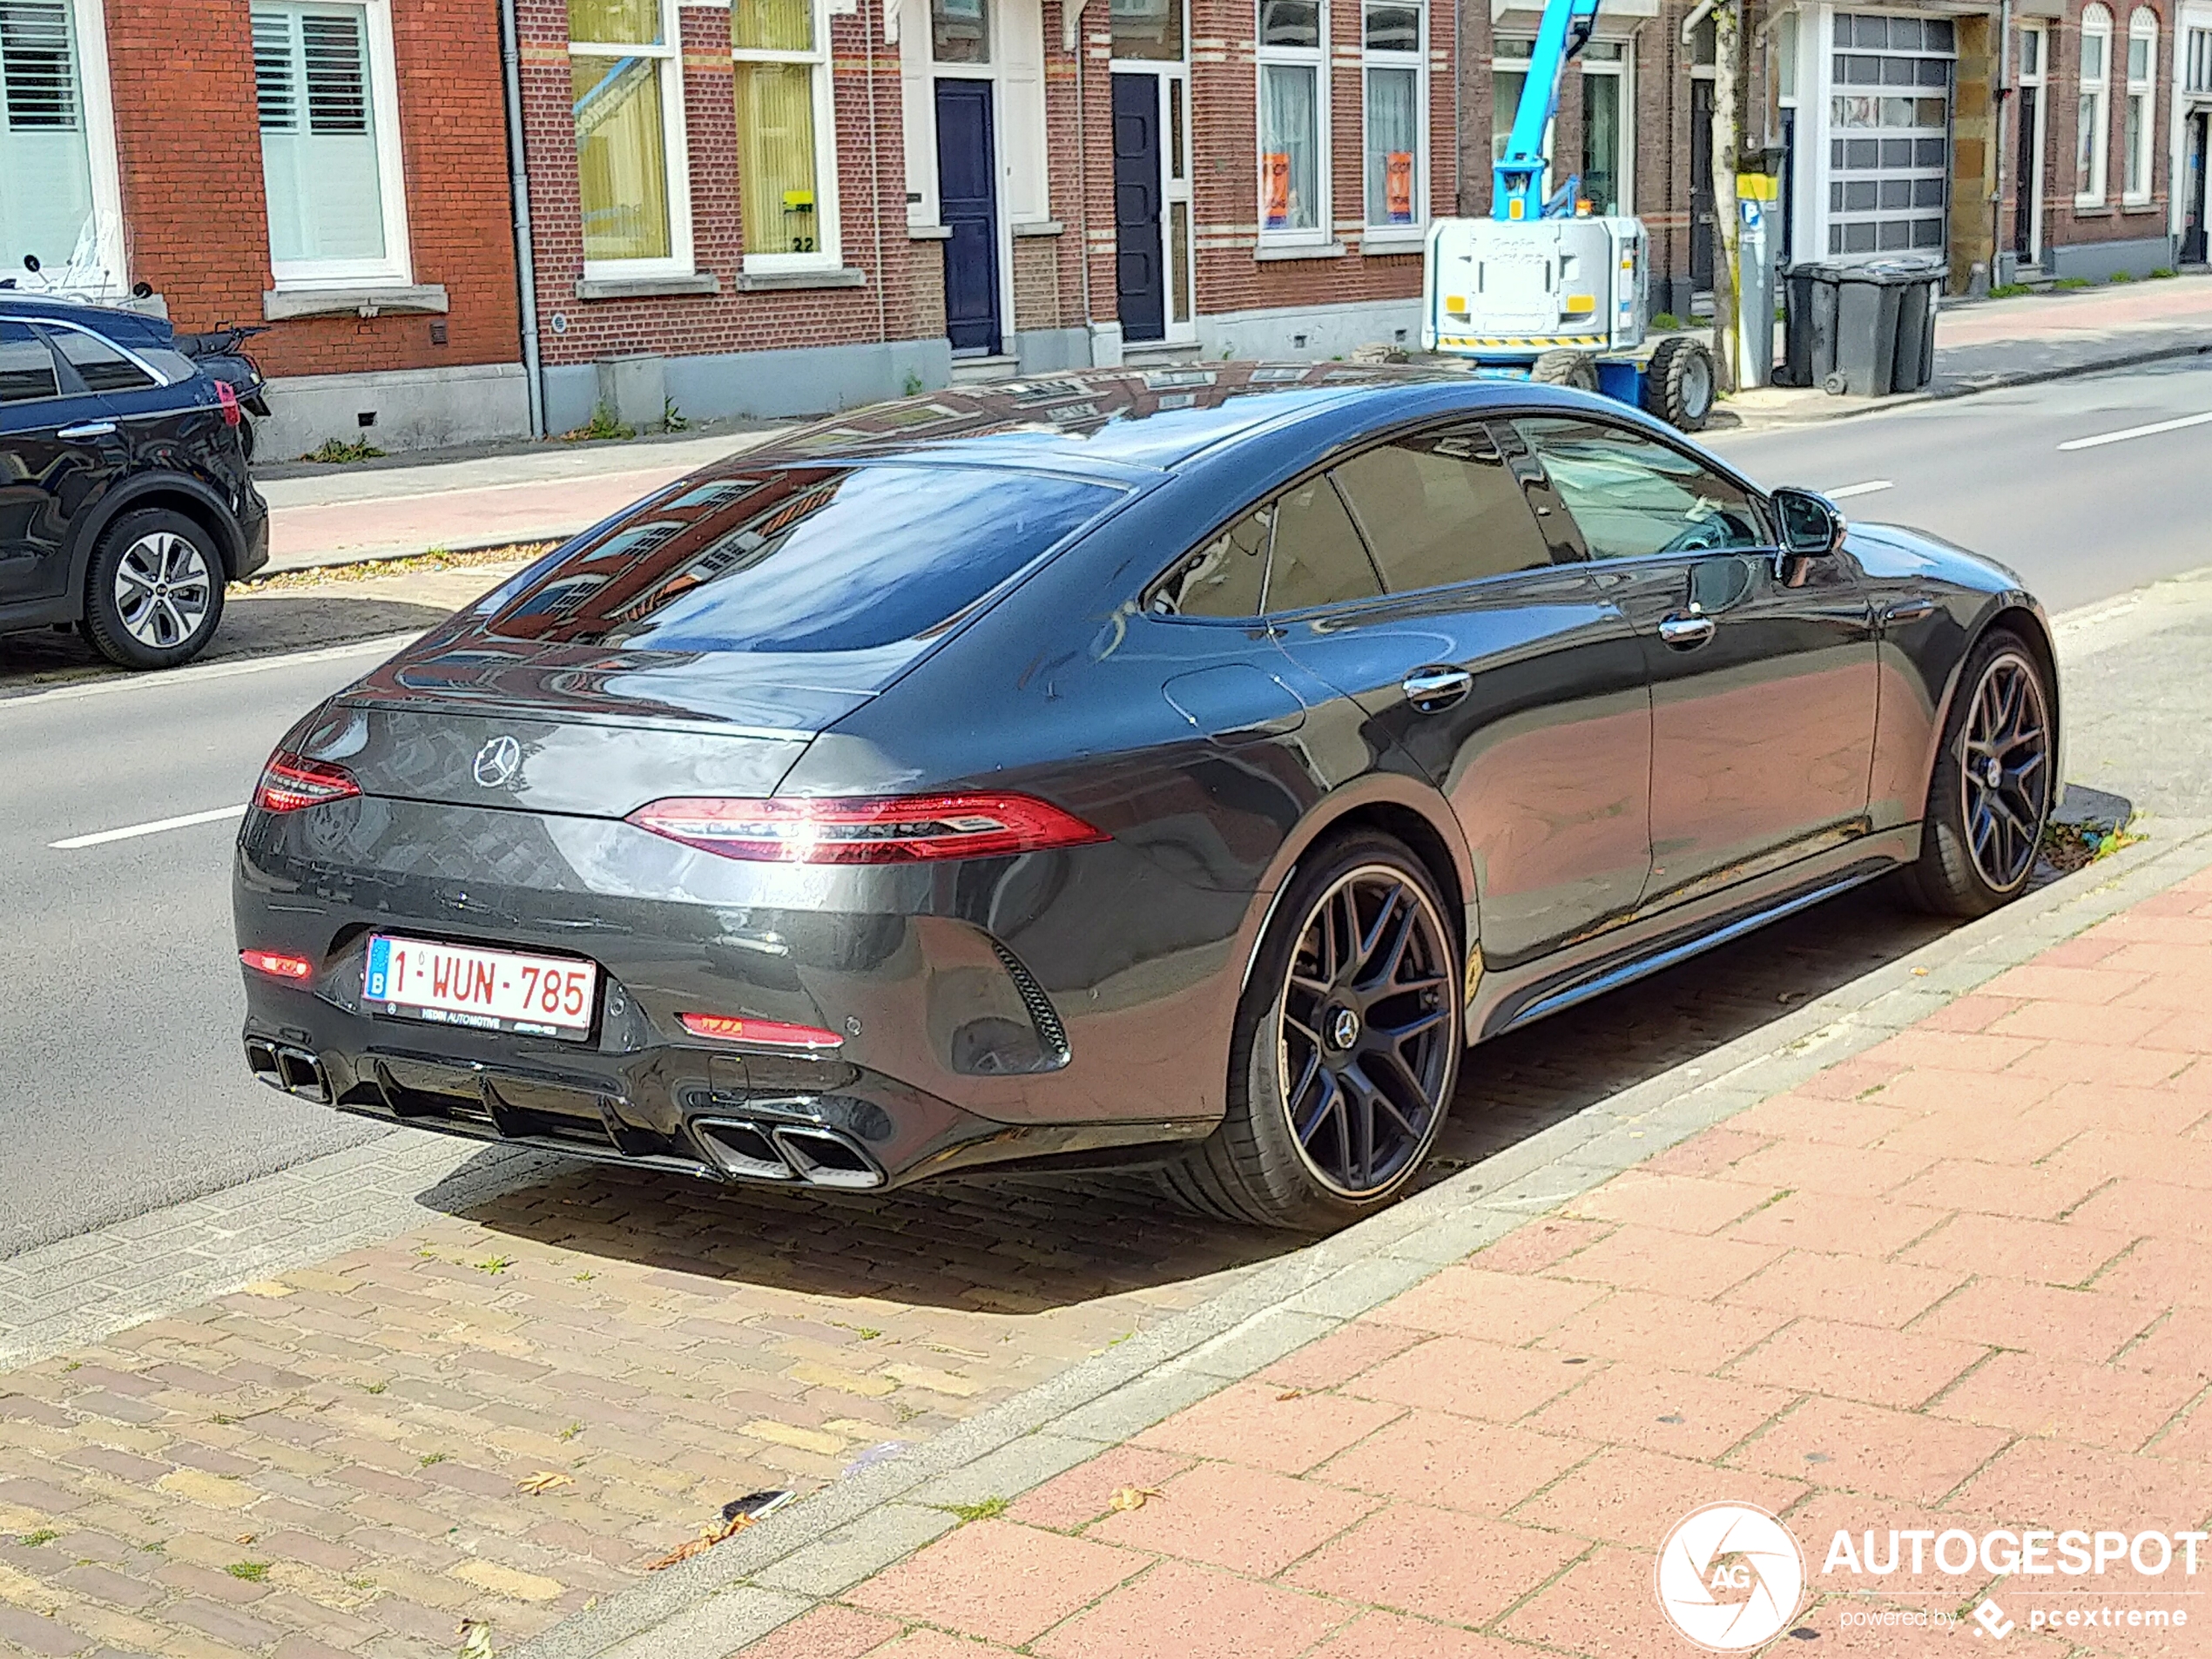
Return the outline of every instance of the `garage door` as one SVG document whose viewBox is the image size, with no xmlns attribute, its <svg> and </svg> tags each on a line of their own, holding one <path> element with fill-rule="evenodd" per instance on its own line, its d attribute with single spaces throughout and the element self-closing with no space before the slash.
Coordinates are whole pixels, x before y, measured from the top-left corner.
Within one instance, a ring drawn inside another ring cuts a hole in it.
<svg viewBox="0 0 2212 1659">
<path fill-rule="evenodd" d="M 1951 94 L 1955 37 L 1952 19 L 1841 13 L 1835 15 L 1831 81 L 1828 253 L 1834 257 L 1918 254 L 1939 259 L 1946 255 Z"/>
</svg>

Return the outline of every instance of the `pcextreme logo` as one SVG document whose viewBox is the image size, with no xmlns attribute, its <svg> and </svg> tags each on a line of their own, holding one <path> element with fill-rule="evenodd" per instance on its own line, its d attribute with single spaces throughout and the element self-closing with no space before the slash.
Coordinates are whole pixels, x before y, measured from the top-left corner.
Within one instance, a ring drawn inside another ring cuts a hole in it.
<svg viewBox="0 0 2212 1659">
<path fill-rule="evenodd" d="M 1657 1598 L 1669 1620 L 1689 1641 L 1715 1652 L 1737 1652 L 1758 1647 L 1779 1634 L 1795 1615 L 1803 1598 L 1806 1567 L 1797 1541 L 1775 1516 L 1754 1506 L 1720 1501 L 1696 1509 L 1676 1525 L 1660 1551 L 1655 1572 Z"/>
</svg>

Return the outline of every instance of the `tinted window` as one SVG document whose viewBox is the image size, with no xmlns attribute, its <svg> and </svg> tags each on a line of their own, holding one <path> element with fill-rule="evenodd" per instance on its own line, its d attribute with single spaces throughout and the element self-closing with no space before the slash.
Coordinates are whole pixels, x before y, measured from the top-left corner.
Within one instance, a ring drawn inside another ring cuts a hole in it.
<svg viewBox="0 0 2212 1659">
<path fill-rule="evenodd" d="M 1579 527 L 1593 558 L 1623 558 L 1664 552 L 1769 546 L 1763 513 L 1744 489 L 1696 461 L 1665 445 L 1606 424 L 1565 418 L 1530 417 L 1516 422 Z"/>
<path fill-rule="evenodd" d="M 12 322 L 0 322 L 0 403 L 17 403 L 58 396 L 57 379 L 54 361 L 47 347 L 26 325 Z"/>
<path fill-rule="evenodd" d="M 1246 516 L 1187 557 L 1154 588 L 1147 606 L 1157 614 L 1231 618 L 1253 617 L 1261 608 L 1274 509 L 1271 504 Z"/>
<path fill-rule="evenodd" d="M 883 466 L 768 469 L 728 482 L 745 486 L 734 492 L 696 489 L 543 568 L 509 596 L 486 624 L 495 635 L 561 643 L 686 651 L 830 652 L 864 651 L 916 639 L 933 632 L 1053 544 L 1104 511 L 1120 493 L 1107 487 L 1055 477 L 970 468 Z"/>
<path fill-rule="evenodd" d="M 1486 428 L 1480 426 L 1393 442 L 1361 455 L 1338 469 L 1333 476 L 1361 525 L 1390 590 L 1402 593 L 1546 565 L 1550 555 L 1521 489 Z"/>
<path fill-rule="evenodd" d="M 64 358 L 74 368 L 91 391 L 103 392 L 138 389 L 156 384 L 151 375 L 125 357 L 115 347 L 97 337 L 71 329 L 52 329 L 51 338 Z"/>
<path fill-rule="evenodd" d="M 1382 588 L 1359 535 L 1339 496 L 1325 475 L 1282 496 L 1276 503 L 1276 527 L 1264 605 L 1270 612 L 1287 611 L 1379 596 Z"/>
</svg>

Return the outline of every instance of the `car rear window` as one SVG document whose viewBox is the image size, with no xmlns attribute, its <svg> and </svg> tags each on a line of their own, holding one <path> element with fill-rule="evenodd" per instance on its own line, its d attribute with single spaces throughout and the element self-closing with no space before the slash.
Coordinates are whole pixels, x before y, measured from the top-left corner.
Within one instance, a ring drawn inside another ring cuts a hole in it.
<svg viewBox="0 0 2212 1659">
<path fill-rule="evenodd" d="M 1051 475 L 970 467 L 889 465 L 765 468 L 705 482 L 647 505 L 567 556 L 534 570 L 485 620 L 490 634 L 547 643 L 685 651 L 832 653 L 873 650 L 929 637 L 1050 547 L 1101 516 L 1122 494 L 1116 488 Z"/>
<path fill-rule="evenodd" d="M 24 324 L 9 321 L 0 323 L 0 404 L 55 399 L 59 394 L 55 362 L 45 343 Z"/>
<path fill-rule="evenodd" d="M 91 334 L 57 327 L 51 334 L 54 344 L 93 392 L 134 390 L 153 386 L 154 379 L 107 341 Z"/>
</svg>

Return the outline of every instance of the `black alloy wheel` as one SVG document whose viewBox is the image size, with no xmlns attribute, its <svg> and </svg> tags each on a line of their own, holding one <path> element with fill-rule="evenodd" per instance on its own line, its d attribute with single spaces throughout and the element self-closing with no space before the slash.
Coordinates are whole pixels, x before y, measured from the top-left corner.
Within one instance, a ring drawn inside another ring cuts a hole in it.
<svg viewBox="0 0 2212 1659">
<path fill-rule="evenodd" d="M 2018 651 L 2006 651 L 1989 662 L 1975 687 L 1964 735 L 1964 755 L 1960 771 L 1968 852 L 1979 873 L 1993 890 L 2006 894 L 2024 883 L 2034 863 L 2050 796 L 2050 725 L 2039 673 Z"/>
<path fill-rule="evenodd" d="M 1190 1206 L 1232 1219 L 1317 1231 L 1343 1225 L 1392 1202 L 1411 1184 L 1440 1133 L 1456 1081 L 1465 1023 L 1457 935 L 1433 876 L 1400 841 L 1363 831 L 1310 851 L 1280 897 L 1239 1003 L 1231 1046 L 1226 1116 L 1213 1136 L 1173 1162 L 1164 1174 L 1170 1190 Z"/>
<path fill-rule="evenodd" d="M 1977 643 L 1962 666 L 1928 792 L 1919 859 L 1905 873 L 1906 893 L 1921 907 L 1936 914 L 1970 918 L 1987 914 L 2026 890 L 2036 865 L 2044 829 L 2058 797 L 2055 698 L 2042 656 L 2009 630 L 1998 628 Z"/>
<path fill-rule="evenodd" d="M 1418 888 L 1389 866 L 1367 866 L 1342 875 L 1311 912 L 1285 981 L 1278 1034 L 1285 1106 L 1302 1157 L 1316 1179 L 1334 1192 L 1356 1201 L 1387 1189 L 1426 1144 L 1447 1103 L 1440 1094 L 1453 1074 L 1447 1043 L 1457 1043 L 1457 1022 L 1447 1004 L 1452 981 L 1442 924 Z"/>
</svg>

